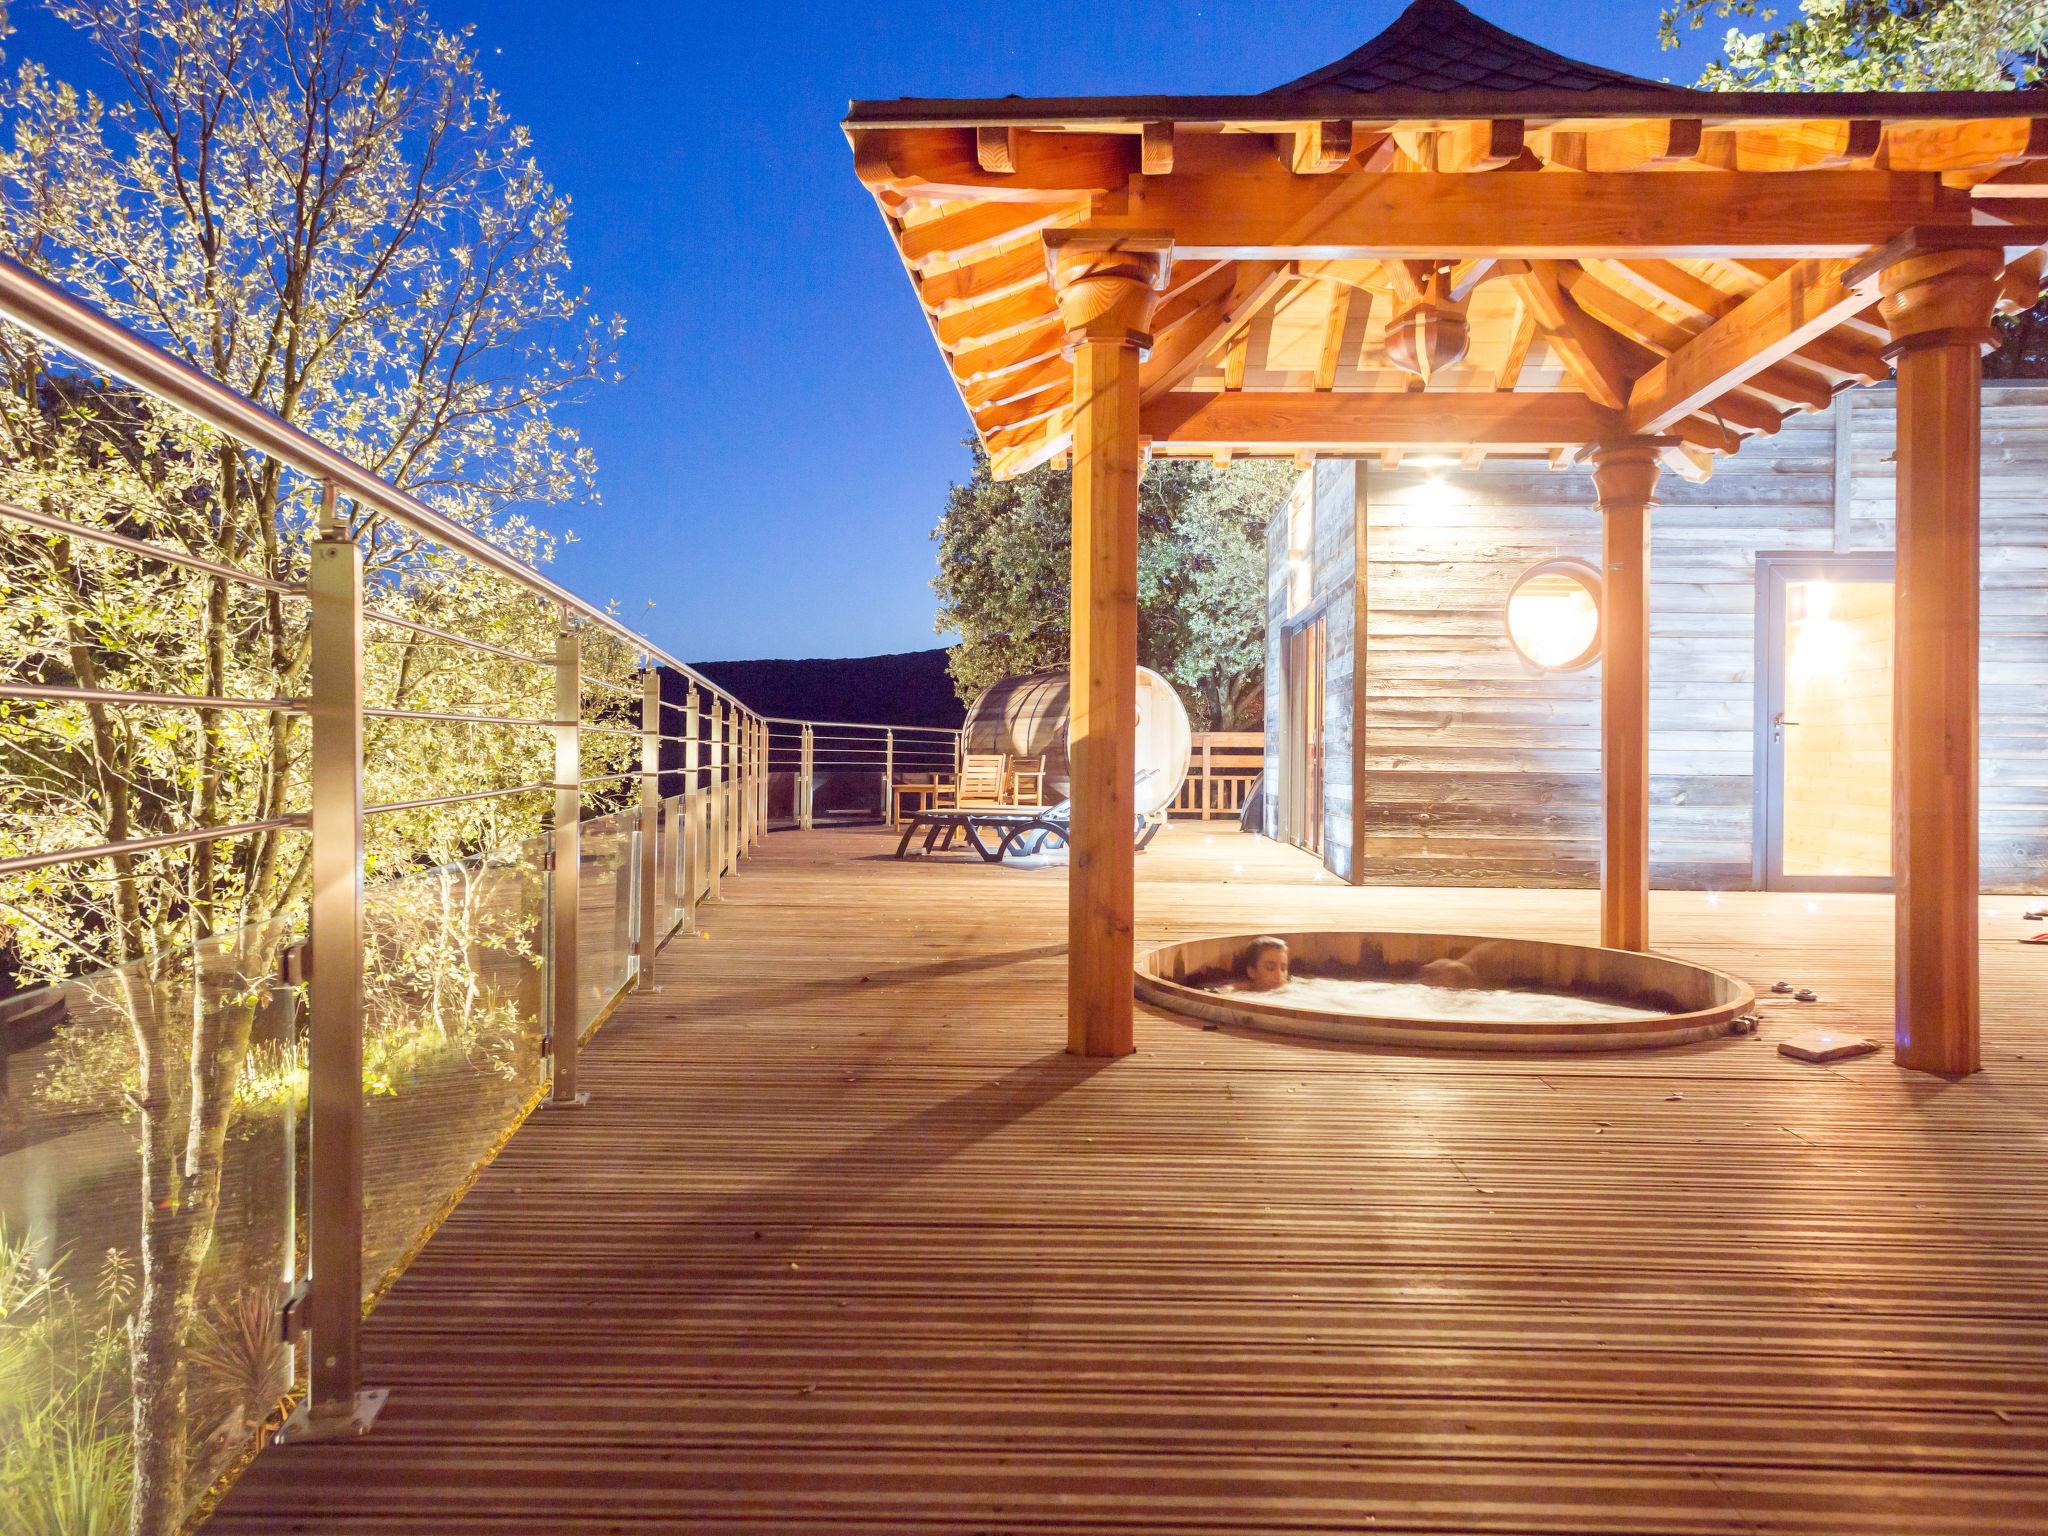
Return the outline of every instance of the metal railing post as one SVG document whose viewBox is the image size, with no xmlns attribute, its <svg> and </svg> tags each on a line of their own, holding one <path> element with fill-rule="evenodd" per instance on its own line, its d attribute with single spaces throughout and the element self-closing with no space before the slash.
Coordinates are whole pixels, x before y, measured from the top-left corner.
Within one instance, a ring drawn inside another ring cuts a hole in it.
<svg viewBox="0 0 2048 1536">
<path fill-rule="evenodd" d="M 551 867 L 551 1030 L 552 1083 L 548 1105 L 567 1108 L 587 1103 L 587 1095 L 577 1091 L 579 1031 L 578 919 L 579 909 L 581 781 L 580 736 L 582 685 L 580 635 L 565 622 L 558 635 L 555 668 L 554 783 L 555 790 Z"/>
<path fill-rule="evenodd" d="M 305 1304 L 311 1334 L 310 1391 L 278 1437 L 283 1443 L 357 1436 L 367 1432 L 387 1393 L 361 1387 L 359 1341 L 362 1293 L 363 1203 L 363 740 L 362 557 L 330 483 L 322 491 L 319 536 L 311 543 L 309 576 L 311 857 L 308 1231 L 311 1287 Z"/>
<path fill-rule="evenodd" d="M 725 760 L 724 735 L 725 701 L 714 695 L 708 723 L 707 806 L 708 829 L 707 842 L 708 867 L 707 901 L 718 901 L 726 856 L 725 818 L 723 813 Z"/>
<path fill-rule="evenodd" d="M 893 828 L 896 824 L 894 809 L 894 734 L 892 729 L 885 731 L 885 752 L 882 785 L 882 801 L 881 812 L 884 823 Z"/>
<path fill-rule="evenodd" d="M 754 831 L 754 846 L 760 849 L 760 843 L 768 834 L 768 721 L 751 716 L 748 720 L 748 733 L 754 737 L 754 782 L 748 786 L 748 816 Z"/>
<path fill-rule="evenodd" d="M 814 737 L 811 725 L 805 722 L 800 728 L 800 758 L 797 791 L 797 815 L 799 830 L 810 830 L 813 824 Z"/>
<path fill-rule="evenodd" d="M 700 725 L 700 695 L 693 682 L 686 690 L 683 741 L 684 790 L 683 807 L 683 852 L 685 903 L 685 919 L 694 931 L 701 865 L 703 858 L 700 833 L 700 809 L 703 797 L 698 778 L 701 760 Z"/>
<path fill-rule="evenodd" d="M 727 724 L 729 747 L 728 759 L 729 829 L 729 868 L 736 872 L 745 847 L 744 787 L 747 770 L 743 718 L 739 708 L 736 704 L 728 710 Z"/>
<path fill-rule="evenodd" d="M 636 989 L 654 990 L 656 961 L 662 937 L 656 918 L 658 853 L 660 844 L 660 738 L 662 707 L 659 672 L 649 657 L 643 676 L 640 822 L 641 826 L 639 939 Z"/>
</svg>

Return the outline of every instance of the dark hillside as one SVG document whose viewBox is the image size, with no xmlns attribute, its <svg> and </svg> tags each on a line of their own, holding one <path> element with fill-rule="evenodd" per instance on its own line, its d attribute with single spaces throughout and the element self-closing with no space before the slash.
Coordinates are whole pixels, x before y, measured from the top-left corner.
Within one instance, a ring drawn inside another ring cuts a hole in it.
<svg viewBox="0 0 2048 1536">
<path fill-rule="evenodd" d="M 793 719 L 836 720 L 892 725 L 960 726 L 965 714 L 946 669 L 946 650 L 939 649 L 865 657 L 788 660 L 744 660 L 698 663 L 698 670 L 763 715 Z M 679 702 L 683 693 L 680 677 L 664 674 L 664 698 Z"/>
</svg>

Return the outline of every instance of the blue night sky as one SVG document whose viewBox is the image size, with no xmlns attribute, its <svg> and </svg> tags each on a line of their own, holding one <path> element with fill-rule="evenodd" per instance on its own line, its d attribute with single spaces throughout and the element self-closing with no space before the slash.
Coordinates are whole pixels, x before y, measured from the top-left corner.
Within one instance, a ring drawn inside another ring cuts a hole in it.
<svg viewBox="0 0 2048 1536">
<path fill-rule="evenodd" d="M 432 0 L 443 24 L 474 23 L 483 62 L 516 119 L 531 126 L 542 166 L 573 200 L 572 250 L 597 307 L 626 315 L 625 383 L 595 391 L 571 416 L 599 457 L 601 505 L 546 509 L 541 520 L 577 535 L 555 564 L 557 578 L 620 611 L 677 654 L 694 659 L 862 654 L 933 646 L 932 532 L 948 484 L 967 475 L 966 420 L 872 202 L 856 181 L 839 121 L 851 97 L 1253 92 L 1299 76 L 1353 49 L 1398 14 L 1397 0 L 1342 7 L 1262 0 L 1114 4 L 831 2 L 783 7 L 648 4 L 566 5 L 558 0 Z M 1703 40 L 1674 55 L 1656 48 L 1656 0 L 1584 0 L 1572 6 L 1473 0 L 1486 18 L 1563 53 L 1648 76 L 1691 80 L 1711 49 Z M 36 57 L 83 84 L 76 43 L 32 3 L 16 5 L 9 58 Z"/>
</svg>

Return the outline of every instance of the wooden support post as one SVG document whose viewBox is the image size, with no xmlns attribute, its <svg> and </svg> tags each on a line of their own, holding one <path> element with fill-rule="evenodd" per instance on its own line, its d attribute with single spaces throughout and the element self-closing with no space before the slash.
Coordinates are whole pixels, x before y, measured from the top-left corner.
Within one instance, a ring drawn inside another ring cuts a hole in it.
<svg viewBox="0 0 2048 1536">
<path fill-rule="evenodd" d="M 1200 817 L 1204 821 L 1212 819 L 1215 807 L 1215 784 L 1213 770 L 1212 739 L 1209 733 L 1204 733 L 1202 744 L 1201 767 Z"/>
<path fill-rule="evenodd" d="M 557 638 L 554 744 L 554 800 L 550 910 L 551 950 L 551 1029 L 552 1085 L 548 1103 L 553 1107 L 578 1106 L 588 1099 L 577 1090 L 579 985 L 580 825 L 581 800 L 580 727 L 582 685 L 580 636 L 565 623 Z"/>
<path fill-rule="evenodd" d="M 1979 1070 L 1978 857 L 1979 482 L 1981 353 L 1995 342 L 1990 323 L 2002 266 L 1999 252 L 1921 250 L 1905 255 L 1882 271 L 1880 311 L 1891 333 L 1897 373 L 1897 511 L 1894 706 L 1895 1060 L 1904 1067 L 1952 1076 Z"/>
<path fill-rule="evenodd" d="M 320 535 L 312 543 L 308 586 L 311 690 L 309 768 L 311 850 L 308 1234 L 311 1271 L 309 1395 L 277 1436 L 281 1444 L 344 1437 L 366 1433 L 387 1394 L 361 1388 L 359 1360 L 363 1233 L 363 1027 L 362 558 L 332 485 L 323 488 Z"/>
<path fill-rule="evenodd" d="M 656 960 L 663 936 L 657 916 L 658 856 L 662 834 L 660 814 L 660 737 L 662 714 L 659 671 L 650 658 L 643 673 L 640 820 L 641 836 L 636 989 L 654 989 Z"/>
<path fill-rule="evenodd" d="M 1060 312 L 1074 350 L 1071 609 L 1071 858 L 1069 880 L 1068 1051 L 1083 1056 L 1116 1057 L 1133 1050 L 1134 864 L 1137 625 L 1137 504 L 1141 457 L 1139 433 L 1139 364 L 1168 260 L 1166 241 L 1133 236 L 1121 242 L 1055 231 L 1047 236 L 1049 263 Z"/>
<path fill-rule="evenodd" d="M 1649 836 L 1649 604 L 1650 512 L 1659 475 L 1659 455 L 1670 439 L 1630 436 L 1597 445 L 1593 451 L 1594 481 L 1603 523 L 1603 598 L 1601 632 L 1602 805 L 1601 943 L 1604 947 L 1637 951 L 1648 948 Z"/>
</svg>

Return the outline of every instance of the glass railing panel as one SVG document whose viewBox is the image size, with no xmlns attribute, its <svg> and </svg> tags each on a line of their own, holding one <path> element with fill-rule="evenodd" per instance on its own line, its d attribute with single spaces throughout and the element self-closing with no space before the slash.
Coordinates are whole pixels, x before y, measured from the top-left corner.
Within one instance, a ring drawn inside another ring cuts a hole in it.
<svg viewBox="0 0 2048 1536">
<path fill-rule="evenodd" d="M 673 932 L 682 920 L 684 891 L 683 856 L 683 798 L 678 795 L 664 798 L 662 809 L 656 909 L 660 933 L 664 938 Z"/>
<path fill-rule="evenodd" d="M 304 1085 L 298 994 L 277 981 L 282 925 L 238 932 L 150 962 L 134 962 L 7 1002 L 0 1034 L 0 1499 L 8 1532 L 175 1532 L 209 1487 L 253 1448 L 295 1381 L 294 1351 L 282 1341 L 281 1314 L 296 1250 L 294 1146 Z"/>
<path fill-rule="evenodd" d="M 638 809 L 620 811 L 583 822 L 580 829 L 581 856 L 578 889 L 578 1028 L 588 1027 L 618 995 L 633 975 L 633 933 L 637 893 Z"/>
<path fill-rule="evenodd" d="M 538 841 L 367 884 L 364 896 L 364 1284 L 372 1293 L 407 1259 L 534 1099 L 542 1082 L 541 1038 L 547 979 L 543 958 L 546 881 L 542 842 Z"/>
</svg>

